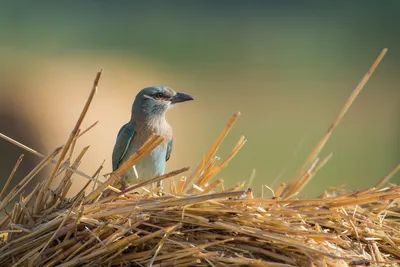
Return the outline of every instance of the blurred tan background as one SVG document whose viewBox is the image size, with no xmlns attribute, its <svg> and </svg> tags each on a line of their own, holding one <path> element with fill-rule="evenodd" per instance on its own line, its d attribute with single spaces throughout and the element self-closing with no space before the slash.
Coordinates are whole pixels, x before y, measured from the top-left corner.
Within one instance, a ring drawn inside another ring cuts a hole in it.
<svg viewBox="0 0 400 267">
<path fill-rule="evenodd" d="M 388 46 L 389 52 L 322 152 L 322 156 L 333 152 L 333 158 L 308 185 L 302 194 L 314 196 L 333 186 L 345 185 L 350 189 L 363 189 L 372 186 L 398 163 L 400 157 L 399 130 L 400 96 L 398 68 L 400 62 L 398 1 L 338 1 L 327 4 L 311 1 L 300 3 L 296 1 L 247 1 L 203 1 L 199 2 L 125 1 L 97 1 L 58 3 L 23 3 L 1 2 L 0 10 L 0 132 L 9 136 L 46 155 L 56 147 L 65 143 L 83 107 L 97 71 L 103 68 L 104 74 L 93 104 L 83 124 L 83 129 L 99 119 L 99 124 L 78 141 L 77 152 L 85 146 L 91 145 L 79 169 L 90 175 L 106 159 L 104 173 L 111 171 L 111 153 L 118 130 L 129 118 L 132 101 L 139 90 L 146 86 L 163 84 L 194 96 L 195 101 L 179 105 L 169 112 L 168 119 L 174 130 L 174 151 L 167 167 L 171 170 L 186 166 L 196 167 L 222 130 L 233 113 L 241 111 L 242 115 L 217 155 L 224 159 L 242 134 L 249 140 L 241 152 L 220 175 L 227 187 L 248 179 L 253 169 L 257 171 L 252 187 L 259 194 L 262 183 L 275 187 L 290 180 L 336 116 L 353 89 L 382 49 Z M 26 156 L 14 179 L 13 185 L 31 170 L 40 159 L 0 139 L 0 189 L 4 183 L 21 153 Z M 79 188 L 86 180 L 74 175 L 75 187 Z M 400 183 L 400 177 L 398 173 L 391 182 Z"/>
</svg>

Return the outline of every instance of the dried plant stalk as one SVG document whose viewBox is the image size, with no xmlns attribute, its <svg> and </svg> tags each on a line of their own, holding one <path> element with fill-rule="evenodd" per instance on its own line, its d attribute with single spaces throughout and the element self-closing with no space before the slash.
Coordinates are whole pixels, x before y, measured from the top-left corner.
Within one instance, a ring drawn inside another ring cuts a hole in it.
<svg viewBox="0 0 400 267">
<path fill-rule="evenodd" d="M 0 198 L 1 200 L 3 196 L 11 181 L 14 175 L 20 164 L 21 163 L 24 156 L 25 155 L 21 154 L 14 167 L 11 173 L 4 186 L 3 187 L 3 188 L 0 194 Z"/>
<path fill-rule="evenodd" d="M 121 178 L 126 171 L 134 166 L 138 162 L 146 156 L 165 140 L 160 136 L 154 134 L 143 144 L 144 145 L 140 148 L 125 162 L 116 170 L 114 171 L 106 181 L 95 190 L 85 199 L 85 203 L 89 203 L 99 196 L 108 186 L 116 182 L 121 180 Z"/>
<path fill-rule="evenodd" d="M 199 177 L 204 168 L 207 164 L 215 155 L 220 145 L 240 115 L 240 112 L 236 112 L 232 117 L 224 130 L 218 138 L 206 156 L 193 174 L 187 179 L 184 191 L 185 192 L 190 189 L 192 182 L 197 178 L 195 177 Z"/>
<path fill-rule="evenodd" d="M 43 196 L 48 189 L 61 165 L 65 157 L 77 134 L 85 116 L 86 116 L 88 110 L 96 92 L 102 72 L 102 71 L 98 72 L 94 81 L 92 89 L 83 109 L 66 143 L 61 152 L 61 154 L 54 168 L 52 173 L 39 193 L 38 197 L 37 197 L 34 209 L 34 214 L 38 214 L 42 205 Z"/>
<path fill-rule="evenodd" d="M 304 173 L 308 166 L 310 166 L 315 159 L 323 148 L 336 127 L 337 127 L 348 110 L 371 76 L 385 55 L 387 51 L 385 47 L 381 52 L 369 70 L 364 76 L 352 93 L 334 121 L 330 126 L 320 141 L 307 158 L 295 176 L 284 190 L 282 193 L 282 197 L 293 196 L 300 188 L 299 181 Z"/>
</svg>

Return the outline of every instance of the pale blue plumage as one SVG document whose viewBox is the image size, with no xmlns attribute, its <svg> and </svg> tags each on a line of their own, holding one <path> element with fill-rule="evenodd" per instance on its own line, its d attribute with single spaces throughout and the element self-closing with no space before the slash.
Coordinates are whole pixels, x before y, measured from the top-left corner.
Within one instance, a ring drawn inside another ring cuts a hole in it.
<svg viewBox="0 0 400 267">
<path fill-rule="evenodd" d="M 157 86 L 143 89 L 136 97 L 132 107 L 131 120 L 122 127 L 118 134 L 116 143 L 113 150 L 112 159 L 113 170 L 115 170 L 142 146 L 153 133 L 160 135 L 164 138 L 165 142 L 161 144 L 135 166 L 136 172 L 133 168 L 127 171 L 123 177 L 122 184 L 134 184 L 164 174 L 165 166 L 171 155 L 173 145 L 172 130 L 165 117 L 166 112 L 176 103 L 193 100 L 191 96 L 176 92 L 169 88 L 164 86 Z"/>
<path fill-rule="evenodd" d="M 113 170 L 114 170 L 118 169 L 127 151 L 128 146 L 130 143 L 134 135 L 134 128 L 132 124 L 130 123 L 126 123 L 120 130 L 117 136 L 117 140 L 115 145 L 114 148 L 112 158 L 112 164 Z"/>
</svg>

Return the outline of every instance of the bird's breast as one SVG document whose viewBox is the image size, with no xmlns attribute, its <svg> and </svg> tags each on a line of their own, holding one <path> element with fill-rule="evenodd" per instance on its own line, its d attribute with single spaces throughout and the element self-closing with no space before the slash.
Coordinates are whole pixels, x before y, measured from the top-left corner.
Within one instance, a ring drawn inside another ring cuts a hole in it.
<svg viewBox="0 0 400 267">
<path fill-rule="evenodd" d="M 156 176 L 163 175 L 165 170 L 166 162 L 166 154 L 167 148 L 166 144 L 162 143 L 152 151 L 145 157 L 139 162 L 138 162 L 135 167 L 138 175 L 139 180 L 145 179 L 145 180 L 153 178 Z"/>
<path fill-rule="evenodd" d="M 144 125 L 144 127 L 136 127 L 134 137 L 132 141 L 128 150 L 127 157 L 128 157 L 138 150 L 150 137 L 153 133 L 162 136 L 165 141 L 158 146 L 139 162 L 135 166 L 138 177 L 133 177 L 137 175 L 135 174 L 132 178 L 133 173 L 127 176 L 128 180 L 145 180 L 153 178 L 156 176 L 163 175 L 165 170 L 166 162 L 166 157 L 168 146 L 168 144 L 172 137 L 172 131 L 170 126 L 166 123 L 153 123 L 150 125 Z"/>
<path fill-rule="evenodd" d="M 146 139 L 141 141 L 145 142 L 153 134 L 159 135 L 163 137 L 164 139 L 167 144 L 172 137 L 172 128 L 165 120 L 161 120 L 157 121 L 158 120 L 154 120 L 148 122 L 141 127 L 136 127 L 138 128 L 134 130 L 141 136 L 141 139 Z"/>
</svg>

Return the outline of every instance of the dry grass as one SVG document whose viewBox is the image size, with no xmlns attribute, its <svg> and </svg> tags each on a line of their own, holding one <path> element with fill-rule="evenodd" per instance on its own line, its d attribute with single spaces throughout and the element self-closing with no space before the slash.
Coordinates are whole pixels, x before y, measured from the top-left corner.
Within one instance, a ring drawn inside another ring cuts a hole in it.
<svg viewBox="0 0 400 267">
<path fill-rule="evenodd" d="M 187 179 L 183 178 L 176 182 L 172 182 L 169 191 L 153 187 L 140 195 L 133 193 L 138 189 L 148 187 L 158 181 L 170 178 L 189 170 L 185 168 L 130 187 L 121 192 L 118 188 L 119 177 L 164 140 L 154 134 L 145 145 L 116 171 L 108 175 L 104 183 L 96 179 L 102 167 L 91 176 L 77 170 L 87 149 L 82 150 L 72 161 L 74 145 L 78 138 L 88 130 L 80 131 L 81 123 L 96 91 L 101 72 L 97 75 L 89 98 L 67 142 L 47 157 L 3 135 L 1 137 L 45 159 L 1 200 L 0 211 L 16 199 L 13 209 L 0 223 L 0 266 L 212 266 L 396 266 L 400 261 L 400 186 L 390 185 L 381 189 L 400 167 L 400 163 L 373 188 L 360 192 L 348 192 L 338 189 L 329 190 L 316 199 L 293 199 L 305 185 L 329 159 L 330 155 L 318 162 L 318 155 L 334 129 L 338 124 L 384 55 L 385 49 L 356 88 L 337 118 L 288 186 L 280 185 L 272 198 L 254 198 L 252 189 L 243 190 L 244 184 L 239 184 L 236 188 L 225 189 L 221 180 L 211 181 L 238 152 L 245 143 L 246 139 L 242 136 L 226 159 L 218 163 L 216 154 L 220 145 L 240 114 L 234 115 L 205 158 Z M 29 194 L 25 196 L 20 195 L 25 187 L 43 167 L 50 163 L 56 164 L 52 174 Z M 88 183 L 73 198 L 65 198 L 72 184 L 71 179 L 73 174 L 88 178 Z M 64 177 L 54 192 L 48 188 L 56 176 Z M 21 157 L 8 180 L 7 186 L 20 162 Z M 1 198 L 5 195 L 6 187 L 0 193 Z M 89 190 L 90 183 L 94 183 L 93 189 Z"/>
</svg>

